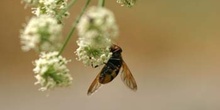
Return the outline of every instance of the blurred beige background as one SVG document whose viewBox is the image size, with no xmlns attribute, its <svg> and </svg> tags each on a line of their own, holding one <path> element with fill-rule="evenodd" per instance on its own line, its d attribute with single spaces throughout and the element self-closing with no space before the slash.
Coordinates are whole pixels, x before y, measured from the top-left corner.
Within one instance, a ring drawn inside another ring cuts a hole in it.
<svg viewBox="0 0 220 110">
<path fill-rule="evenodd" d="M 68 45 L 63 55 L 73 61 L 68 65 L 74 79 L 71 87 L 58 89 L 48 92 L 38 92 L 39 86 L 34 85 L 35 80 L 33 72 L 32 62 L 39 57 L 34 51 L 23 53 L 20 48 L 19 31 L 27 19 L 31 17 L 30 9 L 24 9 L 24 4 L 21 4 L 19 0 L 2 0 L 0 6 L 1 15 L 0 16 L 0 37 L 1 35 L 0 45 L 0 110 L 94 110 L 220 110 L 220 16 L 220 0 L 139 0 L 134 8 L 120 7 L 115 0 L 107 0 L 107 7 L 114 12 L 120 29 L 120 36 L 117 43 L 123 48 L 123 55 L 124 59 L 130 68 L 138 84 L 138 91 L 134 92 L 127 89 L 118 76 L 113 82 L 102 87 L 94 95 L 90 96 L 85 95 L 90 84 L 101 68 L 93 69 L 89 67 L 85 67 L 82 63 L 76 61 L 74 52 L 77 47 L 75 41 L 77 37 L 75 34 Z M 71 9 L 71 16 L 66 22 L 64 35 L 66 35 L 70 27 L 73 20 L 83 4 L 83 0 L 79 0 L 76 6 Z"/>
</svg>

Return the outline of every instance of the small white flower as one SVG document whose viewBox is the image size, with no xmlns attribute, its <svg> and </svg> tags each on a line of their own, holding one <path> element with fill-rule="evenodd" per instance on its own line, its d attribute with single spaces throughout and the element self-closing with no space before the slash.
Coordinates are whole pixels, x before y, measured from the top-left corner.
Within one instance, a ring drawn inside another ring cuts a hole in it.
<svg viewBox="0 0 220 110">
<path fill-rule="evenodd" d="M 38 4 L 39 0 L 23 0 L 21 1 L 26 3 L 26 5 L 32 5 L 33 6 Z"/>
<path fill-rule="evenodd" d="M 78 26 L 77 26 L 79 38 L 77 41 L 77 43 L 79 47 L 76 51 L 76 55 L 78 56 L 78 60 L 82 61 L 85 65 L 90 65 L 94 67 L 101 65 L 107 62 L 111 55 L 112 54 L 109 49 L 110 48 L 112 44 L 114 39 L 117 37 L 118 33 L 118 27 L 117 27 L 113 13 L 109 10 L 105 8 L 101 7 L 92 7 L 88 9 L 88 10 L 82 17 L 79 22 Z"/>
<path fill-rule="evenodd" d="M 38 90 L 44 91 L 50 89 L 52 89 L 56 87 L 60 87 L 69 86 L 72 82 L 72 78 L 67 67 L 66 66 L 67 63 L 71 61 L 67 60 L 61 56 L 58 56 L 58 52 L 52 52 L 46 53 L 42 52 L 39 59 L 34 62 L 35 67 L 33 70 L 36 75 L 35 76 L 36 80 L 37 78 L 37 82 L 34 84 L 40 84 L 41 86 L 42 87 Z"/>
<path fill-rule="evenodd" d="M 89 8 L 87 12 L 83 15 L 77 27 L 79 33 L 79 37 L 87 37 L 85 38 L 94 37 L 98 37 L 99 35 L 103 38 L 113 39 L 117 37 L 118 33 L 118 29 L 117 25 L 115 21 L 114 14 L 109 10 L 105 8 L 101 7 L 94 7 L 96 6 Z M 91 35 L 89 34 L 94 33 Z"/>
<path fill-rule="evenodd" d="M 33 49 L 41 51 L 52 51 L 60 49 L 61 43 L 62 25 L 57 23 L 57 20 L 46 15 L 41 15 L 43 16 L 35 17 L 31 18 L 30 20 L 24 29 L 25 30 L 22 30 L 20 38 L 21 38 L 22 50 L 27 51 L 28 51 L 31 49 Z"/>
<path fill-rule="evenodd" d="M 67 0 L 38 0 L 38 4 L 33 8 L 33 13 L 37 16 L 38 16 L 46 14 L 52 17 L 60 17 L 56 19 L 60 20 L 59 21 L 63 19 L 61 18 L 68 16 L 69 14 L 66 9 L 67 7 Z M 60 14 L 62 15 L 59 15 Z"/>
<path fill-rule="evenodd" d="M 105 63 L 107 63 L 107 62 L 111 56 L 112 54 L 107 46 L 107 48 L 96 48 L 88 46 L 81 46 L 75 51 L 77 52 L 75 52 L 78 57 L 77 59 L 80 61 L 82 61 L 86 66 L 90 66 L 95 67 L 99 66 Z"/>
<path fill-rule="evenodd" d="M 131 7 L 135 5 L 136 1 L 137 0 L 117 0 L 117 2 L 123 6 Z"/>
</svg>

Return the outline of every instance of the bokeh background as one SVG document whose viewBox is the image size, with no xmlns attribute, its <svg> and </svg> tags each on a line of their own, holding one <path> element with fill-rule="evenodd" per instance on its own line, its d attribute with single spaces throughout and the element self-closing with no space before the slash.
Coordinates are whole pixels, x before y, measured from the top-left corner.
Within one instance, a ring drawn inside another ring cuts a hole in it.
<svg viewBox="0 0 220 110">
<path fill-rule="evenodd" d="M 73 60 L 68 66 L 74 79 L 72 85 L 67 88 L 60 88 L 47 92 L 42 92 L 38 91 L 39 86 L 34 86 L 35 79 L 32 70 L 33 68 L 32 61 L 38 58 L 38 54 L 32 51 L 26 53 L 21 51 L 20 47 L 19 32 L 25 22 L 32 16 L 30 8 L 24 9 L 24 4 L 21 4 L 20 0 L 2 0 L 0 6 L 0 38 L 0 110 L 94 110 L 220 110 L 220 15 L 220 0 L 139 0 L 136 5 L 132 8 L 121 7 L 115 0 L 107 0 L 106 6 L 114 12 L 120 29 L 120 36 L 116 42 L 123 48 L 123 57 L 133 74 L 138 84 L 138 91 L 134 92 L 129 90 L 118 77 L 112 82 L 100 88 L 98 92 L 91 96 L 86 95 L 87 89 L 101 68 L 93 69 L 89 67 L 85 67 L 81 62 L 76 61 L 74 52 L 77 47 L 75 41 L 78 38 L 76 32 L 65 50 L 63 56 Z M 65 21 L 65 30 L 63 34 L 67 35 L 73 21 L 85 1 L 79 0 L 77 4 L 71 9 L 71 16 Z M 93 5 L 96 5 L 96 0 L 93 0 Z"/>
</svg>

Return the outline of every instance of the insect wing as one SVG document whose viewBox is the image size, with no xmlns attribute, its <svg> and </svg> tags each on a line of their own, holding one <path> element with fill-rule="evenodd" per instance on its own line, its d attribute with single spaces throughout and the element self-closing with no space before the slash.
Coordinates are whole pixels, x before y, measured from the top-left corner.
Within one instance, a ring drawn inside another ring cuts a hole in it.
<svg viewBox="0 0 220 110">
<path fill-rule="evenodd" d="M 97 90 L 101 85 L 99 81 L 99 78 L 100 74 L 98 74 L 90 86 L 88 90 L 87 95 L 91 95 L 92 94 L 96 91 L 97 91 Z"/>
<path fill-rule="evenodd" d="M 135 91 L 137 90 L 137 85 L 135 80 L 133 76 L 125 62 L 123 60 L 122 67 L 123 67 L 122 70 L 121 74 L 121 78 L 125 85 L 126 85 L 131 89 Z"/>
</svg>

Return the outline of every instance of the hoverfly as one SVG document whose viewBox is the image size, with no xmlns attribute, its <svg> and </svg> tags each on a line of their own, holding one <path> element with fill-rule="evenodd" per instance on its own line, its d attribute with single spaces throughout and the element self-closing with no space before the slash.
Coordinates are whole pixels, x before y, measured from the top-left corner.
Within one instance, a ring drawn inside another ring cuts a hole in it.
<svg viewBox="0 0 220 110">
<path fill-rule="evenodd" d="M 108 61 L 102 69 L 101 71 L 96 77 L 90 86 L 88 90 L 87 95 L 90 95 L 96 91 L 101 85 L 101 84 L 105 84 L 111 82 L 118 74 L 121 68 L 122 68 L 121 74 L 121 78 L 122 80 L 125 84 L 127 86 L 132 90 L 136 91 L 137 89 L 137 85 L 135 80 L 128 67 L 124 61 L 121 54 L 122 50 L 119 46 L 115 45 L 112 45 L 110 48 L 111 53 L 112 51 L 112 55 Z"/>
</svg>

